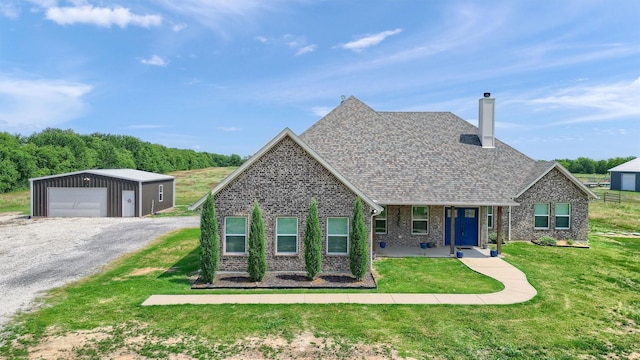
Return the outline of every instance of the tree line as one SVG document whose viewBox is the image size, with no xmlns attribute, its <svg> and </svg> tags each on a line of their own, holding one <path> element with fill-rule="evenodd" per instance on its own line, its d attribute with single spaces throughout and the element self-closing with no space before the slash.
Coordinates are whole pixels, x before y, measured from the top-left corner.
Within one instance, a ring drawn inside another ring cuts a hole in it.
<svg viewBox="0 0 640 360">
<path fill-rule="evenodd" d="M 218 166 L 240 166 L 244 161 L 239 155 L 233 154 L 229 156 L 185 149 L 169 148 L 162 145 L 145 142 L 132 136 L 96 133 L 85 135 L 78 134 L 71 130 L 49 128 L 29 136 L 13 135 L 6 132 L 0 132 L 0 194 L 28 187 L 30 178 L 97 168 L 128 168 L 160 173 L 164 173 L 181 170 L 187 170 Z"/>
<path fill-rule="evenodd" d="M 594 160 L 583 156 L 573 160 L 569 159 L 555 159 L 559 163 L 572 173 L 577 174 L 607 174 L 609 169 L 627 162 L 636 158 L 635 156 L 631 156 L 627 157 L 620 157 L 610 158 L 606 160 Z"/>
</svg>

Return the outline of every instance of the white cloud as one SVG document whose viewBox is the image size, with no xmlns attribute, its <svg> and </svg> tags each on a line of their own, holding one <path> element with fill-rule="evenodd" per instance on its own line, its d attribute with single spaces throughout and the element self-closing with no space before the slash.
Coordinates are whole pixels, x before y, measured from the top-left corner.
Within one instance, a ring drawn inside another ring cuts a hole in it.
<svg viewBox="0 0 640 360">
<path fill-rule="evenodd" d="M 151 58 L 147 59 L 142 59 L 139 61 L 143 64 L 148 65 L 159 66 L 163 67 L 167 65 L 169 63 L 168 62 L 164 60 L 164 59 L 157 55 L 153 55 Z"/>
<path fill-rule="evenodd" d="M 313 107 L 311 110 L 314 115 L 321 117 L 323 117 L 329 113 L 333 108 L 321 106 L 317 106 L 319 107 Z"/>
<path fill-rule="evenodd" d="M 51 7 L 46 10 L 46 18 L 60 25 L 67 25 L 79 23 L 84 24 L 90 24 L 103 27 L 110 27 L 114 25 L 124 28 L 130 25 L 140 26 L 146 28 L 160 25 L 162 21 L 162 17 L 158 15 L 137 15 L 132 13 L 128 8 L 118 7 L 113 8 L 101 7 L 94 7 L 90 5 L 84 5 L 73 7 Z"/>
<path fill-rule="evenodd" d="M 217 129 L 226 132 L 232 132 L 241 131 L 242 129 L 238 127 L 217 127 Z"/>
<path fill-rule="evenodd" d="M 16 128 L 22 131 L 26 129 L 40 129 L 66 122 L 77 118 L 85 112 L 88 106 L 82 98 L 92 90 L 92 86 L 85 84 L 61 80 L 41 79 L 23 79 L 0 76 L 0 128 L 12 129 Z"/>
<path fill-rule="evenodd" d="M 296 53 L 295 56 L 299 56 L 305 54 L 310 53 L 316 50 L 317 46 L 318 45 L 312 44 L 310 45 L 309 45 L 299 48 Z"/>
<path fill-rule="evenodd" d="M 172 27 L 172 31 L 177 32 L 179 32 L 187 28 L 187 25 L 185 24 L 174 24 Z"/>
<path fill-rule="evenodd" d="M 10 3 L 0 3 L 0 15 L 4 16 L 11 19 L 16 19 L 19 15 L 19 10 L 17 7 Z"/>
<path fill-rule="evenodd" d="M 270 40 L 266 37 L 262 36 L 256 36 L 255 39 L 260 42 L 264 44 L 267 44 L 269 41 Z"/>
<path fill-rule="evenodd" d="M 398 29 L 380 32 L 380 33 L 366 35 L 355 40 L 344 44 L 338 45 L 339 47 L 357 52 L 360 52 L 369 47 L 374 46 L 380 43 L 390 36 L 398 34 L 403 30 L 399 28 Z"/>
<path fill-rule="evenodd" d="M 558 111 L 563 110 L 587 110 L 590 114 L 573 117 L 553 124 L 554 125 L 614 120 L 640 117 L 640 77 L 631 82 L 621 82 L 610 84 L 586 85 L 556 90 L 552 95 L 526 101 L 529 105 L 540 106 Z"/>
</svg>

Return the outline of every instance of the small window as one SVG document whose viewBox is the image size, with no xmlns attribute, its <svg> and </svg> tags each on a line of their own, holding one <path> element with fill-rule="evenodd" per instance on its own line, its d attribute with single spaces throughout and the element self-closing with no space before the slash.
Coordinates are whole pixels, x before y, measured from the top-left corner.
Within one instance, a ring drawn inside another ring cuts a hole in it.
<svg viewBox="0 0 640 360">
<path fill-rule="evenodd" d="M 494 207 L 492 206 L 487 206 L 487 228 L 492 229 L 493 227 L 493 215 Z"/>
<path fill-rule="evenodd" d="M 349 240 L 349 229 L 348 218 L 344 217 L 338 218 L 327 218 L 327 254 L 348 254 Z"/>
<path fill-rule="evenodd" d="M 226 217 L 225 220 L 225 253 L 246 253 L 246 239 L 247 219 L 244 217 Z"/>
<path fill-rule="evenodd" d="M 159 202 L 162 202 L 163 200 L 163 184 L 160 184 L 159 187 Z"/>
<path fill-rule="evenodd" d="M 570 203 L 556 203 L 555 206 L 555 225 L 556 229 L 570 229 Z"/>
<path fill-rule="evenodd" d="M 423 235 L 428 234 L 428 207 L 424 206 L 412 206 L 412 235 Z"/>
<path fill-rule="evenodd" d="M 295 217 L 278 217 L 276 220 L 276 254 L 297 254 L 298 236 L 298 219 Z"/>
<path fill-rule="evenodd" d="M 383 209 L 381 213 L 375 218 L 375 226 L 376 234 L 386 234 L 387 232 L 387 218 L 386 207 L 383 207 Z"/>
<path fill-rule="evenodd" d="M 540 203 L 534 205 L 534 229 L 549 229 L 549 204 Z"/>
</svg>

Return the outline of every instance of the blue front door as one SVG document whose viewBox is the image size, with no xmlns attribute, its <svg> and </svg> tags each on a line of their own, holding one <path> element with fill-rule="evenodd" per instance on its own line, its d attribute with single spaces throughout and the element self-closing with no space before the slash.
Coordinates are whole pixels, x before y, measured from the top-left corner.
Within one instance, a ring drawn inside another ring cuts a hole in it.
<svg viewBox="0 0 640 360">
<path fill-rule="evenodd" d="M 456 208 L 455 229 L 455 246 L 478 246 L 478 218 L 479 208 Z M 445 245 L 450 245 L 450 208 L 446 208 L 445 227 Z"/>
</svg>

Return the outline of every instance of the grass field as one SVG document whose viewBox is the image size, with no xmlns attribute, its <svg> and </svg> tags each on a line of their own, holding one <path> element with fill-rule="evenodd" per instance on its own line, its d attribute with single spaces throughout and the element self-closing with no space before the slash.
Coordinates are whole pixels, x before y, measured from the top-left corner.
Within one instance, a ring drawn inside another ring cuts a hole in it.
<svg viewBox="0 0 640 360">
<path fill-rule="evenodd" d="M 527 303 L 501 306 L 413 305 L 194 305 L 145 307 L 139 306 L 149 295 L 190 293 L 188 278 L 197 270 L 199 229 L 182 230 L 158 240 L 142 251 L 120 259 L 103 272 L 84 280 L 51 291 L 39 311 L 19 315 L 2 336 L 0 343 L 0 358 L 158 359 L 225 358 L 382 358 L 488 359 L 640 359 L 640 238 L 596 235 L 610 231 L 640 232 L 640 202 L 616 204 L 593 201 L 590 206 L 590 249 L 542 247 L 520 241 L 503 245 L 504 259 L 524 271 L 539 295 Z M 500 285 L 468 270 L 454 259 L 385 259 L 375 261 L 376 271 L 381 274 L 378 292 L 496 292 Z M 200 196 L 195 189 L 191 198 L 185 197 L 185 204 Z"/>
</svg>

